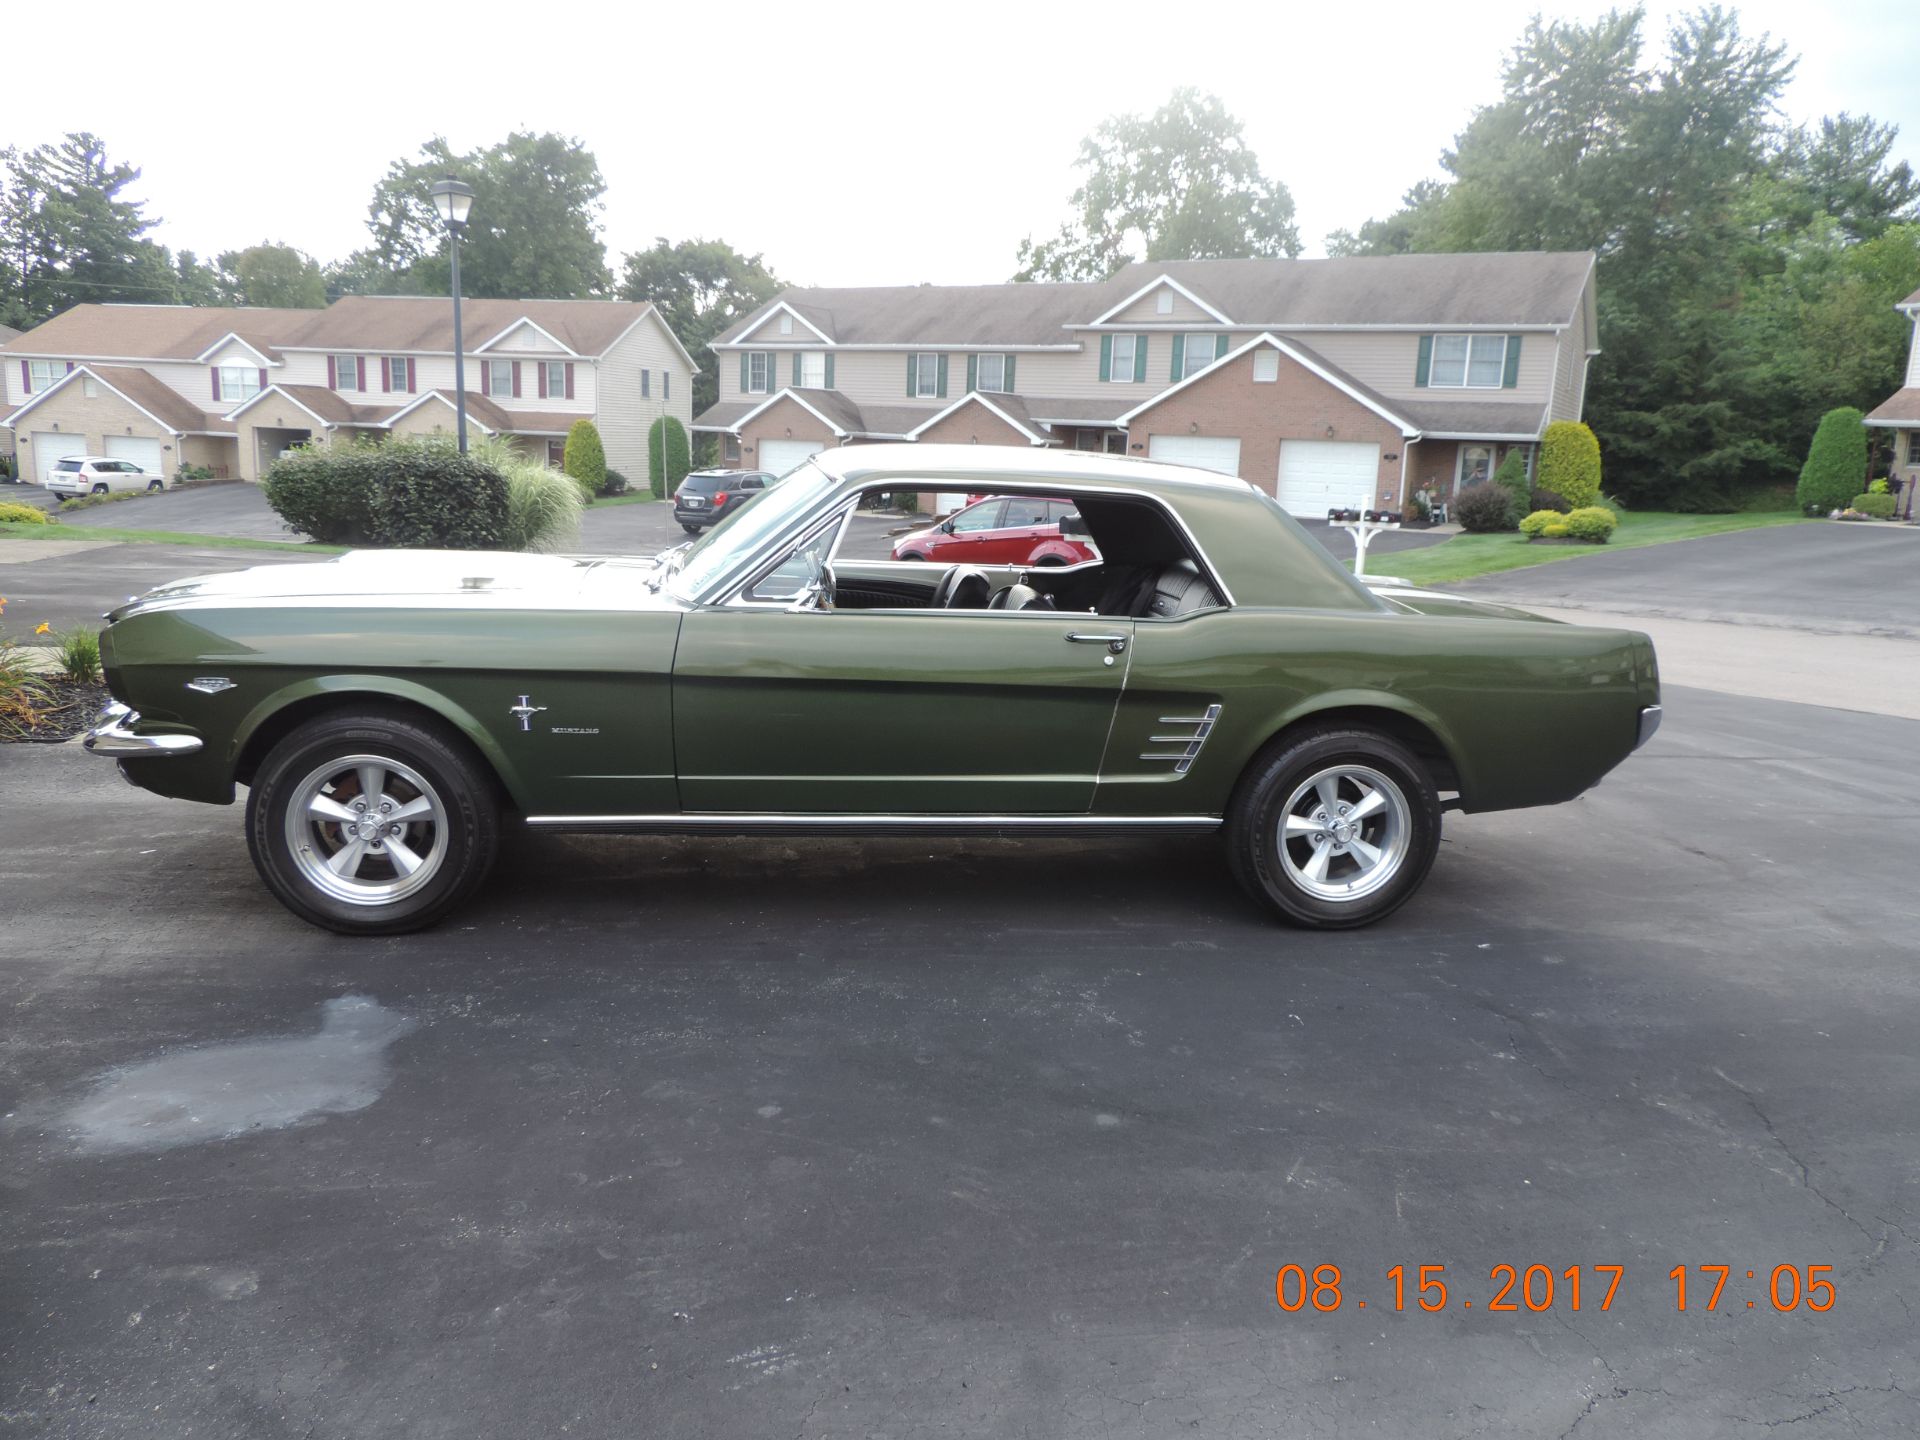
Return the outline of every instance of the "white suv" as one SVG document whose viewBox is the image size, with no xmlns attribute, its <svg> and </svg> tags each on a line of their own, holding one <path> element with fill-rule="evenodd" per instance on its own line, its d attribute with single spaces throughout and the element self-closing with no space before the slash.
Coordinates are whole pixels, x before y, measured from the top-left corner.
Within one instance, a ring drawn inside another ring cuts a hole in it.
<svg viewBox="0 0 1920 1440">
<path fill-rule="evenodd" d="M 70 456 L 59 459 L 43 482 L 45 488 L 53 493 L 67 495 L 103 494 L 113 492 L 163 490 L 165 483 L 162 475 L 144 470 L 134 462 L 108 457 Z"/>
</svg>

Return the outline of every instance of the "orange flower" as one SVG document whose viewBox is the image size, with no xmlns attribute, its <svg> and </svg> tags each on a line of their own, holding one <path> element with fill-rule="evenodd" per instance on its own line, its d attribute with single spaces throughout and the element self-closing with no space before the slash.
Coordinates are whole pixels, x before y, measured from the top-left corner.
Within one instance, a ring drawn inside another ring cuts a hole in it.
<svg viewBox="0 0 1920 1440">
<path fill-rule="evenodd" d="M 42 622 L 35 628 L 34 635 L 40 635 L 50 633 L 51 627 L 48 622 Z"/>
</svg>

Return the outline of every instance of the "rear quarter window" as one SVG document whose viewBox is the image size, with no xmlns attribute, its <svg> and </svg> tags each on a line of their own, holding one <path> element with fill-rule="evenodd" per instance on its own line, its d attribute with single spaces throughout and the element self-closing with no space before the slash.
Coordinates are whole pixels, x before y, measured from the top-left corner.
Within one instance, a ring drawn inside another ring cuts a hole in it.
<svg viewBox="0 0 1920 1440">
<path fill-rule="evenodd" d="M 56 462 L 55 470 L 68 471 L 80 471 L 84 466 L 84 461 L 73 459 L 63 459 Z"/>
</svg>

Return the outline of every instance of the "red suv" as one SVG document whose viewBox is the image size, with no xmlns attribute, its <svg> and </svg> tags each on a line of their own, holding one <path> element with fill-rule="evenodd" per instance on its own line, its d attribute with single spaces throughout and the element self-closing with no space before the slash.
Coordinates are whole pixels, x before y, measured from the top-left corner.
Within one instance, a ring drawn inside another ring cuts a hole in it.
<svg viewBox="0 0 1920 1440">
<path fill-rule="evenodd" d="M 892 548 L 894 560 L 1041 566 L 1071 565 L 1099 558 L 1097 552 L 1083 538 L 1063 533 L 1062 519 L 1078 516 L 1074 502 L 1067 499 L 989 496 L 963 509 L 936 526 L 901 537 Z"/>
</svg>

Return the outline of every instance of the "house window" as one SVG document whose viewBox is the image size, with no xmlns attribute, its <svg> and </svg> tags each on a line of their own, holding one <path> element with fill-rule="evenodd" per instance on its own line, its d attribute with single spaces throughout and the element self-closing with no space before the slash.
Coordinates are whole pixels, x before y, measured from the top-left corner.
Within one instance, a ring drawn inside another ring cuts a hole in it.
<svg viewBox="0 0 1920 1440">
<path fill-rule="evenodd" d="M 772 355 L 767 352 L 749 352 L 748 357 L 746 392 L 754 394 L 769 394 L 772 369 Z"/>
<path fill-rule="evenodd" d="M 546 395 L 550 398 L 564 398 L 567 392 L 566 377 L 566 363 L 559 361 L 544 362 L 546 381 Z"/>
<path fill-rule="evenodd" d="M 741 444 L 738 435 L 729 433 L 723 436 L 722 449 L 722 460 L 727 463 L 736 464 L 741 460 Z"/>
<path fill-rule="evenodd" d="M 915 356 L 915 394 L 917 398 L 938 398 L 938 356 L 934 353 L 921 353 Z"/>
<path fill-rule="evenodd" d="M 335 390 L 359 390 L 357 357 L 349 355 L 337 355 L 333 357 L 334 385 Z"/>
<path fill-rule="evenodd" d="M 1920 431 L 1909 431 L 1907 437 L 1907 464 L 1913 466 L 1920 466 Z"/>
<path fill-rule="evenodd" d="M 651 398 L 651 370 L 643 367 L 640 371 L 640 389 L 642 398 Z"/>
<path fill-rule="evenodd" d="M 1439 335 L 1434 337 L 1429 382 L 1432 387 L 1453 388 L 1501 388 L 1504 376 L 1508 339 L 1505 335 Z"/>
<path fill-rule="evenodd" d="M 62 361 L 34 360 L 27 363 L 27 383 L 28 393 L 38 393 L 48 388 L 67 372 L 68 366 Z"/>
<path fill-rule="evenodd" d="M 1476 484 L 1489 480 L 1493 470 L 1493 451 L 1491 446 L 1461 445 L 1458 456 L 1458 474 L 1456 480 L 1456 493 Z"/>
<path fill-rule="evenodd" d="M 1003 354 L 980 354 L 977 359 L 977 389 L 982 392 L 1005 393 L 1008 389 L 1006 372 L 1007 368 L 1007 356 Z"/>
<path fill-rule="evenodd" d="M 1134 379 L 1136 368 L 1136 345 L 1138 337 L 1132 334 L 1116 334 L 1112 336 L 1110 376 L 1113 383 L 1131 383 Z"/>
<path fill-rule="evenodd" d="M 548 439 L 547 444 L 547 464 L 551 467 L 557 469 L 562 468 L 564 461 L 564 447 L 565 443 L 563 439 Z"/>
<path fill-rule="evenodd" d="M 249 399 L 259 393 L 259 371 L 254 367 L 235 365 L 221 365 L 218 371 L 220 398 L 225 402 L 235 402 Z"/>
<path fill-rule="evenodd" d="M 780 317 L 779 330 L 780 335 L 791 335 L 793 331 L 793 320 L 790 314 L 782 313 Z"/>
<path fill-rule="evenodd" d="M 1279 370 L 1279 352 L 1269 347 L 1265 347 L 1255 352 L 1253 366 L 1253 378 L 1255 382 L 1268 383 L 1277 381 Z"/>
<path fill-rule="evenodd" d="M 1172 291 L 1164 285 L 1156 294 L 1156 314 L 1167 315 L 1172 313 L 1174 297 Z"/>
<path fill-rule="evenodd" d="M 1181 379 L 1192 375 L 1212 364 L 1224 350 L 1225 336 L 1211 333 L 1188 334 L 1184 338 L 1183 353 L 1184 359 Z"/>
<path fill-rule="evenodd" d="M 824 352 L 802 352 L 799 357 L 800 384 L 803 388 L 826 389 L 826 356 Z"/>
<path fill-rule="evenodd" d="M 493 397 L 511 397 L 514 392 L 514 362 L 510 360 L 488 360 L 487 365 L 487 390 Z"/>
<path fill-rule="evenodd" d="M 388 390 L 400 392 L 407 390 L 407 360 L 402 357 L 387 357 L 384 362 L 386 367 Z"/>
</svg>

